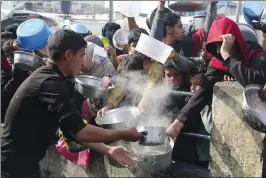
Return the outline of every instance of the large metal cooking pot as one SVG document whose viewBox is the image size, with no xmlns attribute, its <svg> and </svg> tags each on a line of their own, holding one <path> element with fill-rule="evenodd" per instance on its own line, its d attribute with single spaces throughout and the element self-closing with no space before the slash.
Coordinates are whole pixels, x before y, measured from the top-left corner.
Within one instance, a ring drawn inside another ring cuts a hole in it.
<svg viewBox="0 0 266 178">
<path fill-rule="evenodd" d="M 133 159 L 137 162 L 137 166 L 143 169 L 144 170 L 152 172 L 155 171 L 160 171 L 165 169 L 170 166 L 170 165 L 172 161 L 172 153 L 174 146 L 174 140 L 169 137 L 167 137 L 165 144 L 156 146 L 146 146 L 142 145 L 137 142 L 132 143 L 132 148 L 134 155 Z"/>
<path fill-rule="evenodd" d="M 205 19 L 206 21 L 206 16 L 195 16 L 193 17 L 194 21 L 194 26 L 196 31 L 197 30 L 204 27 Z"/>
<path fill-rule="evenodd" d="M 28 52 L 22 51 L 15 51 L 14 54 L 14 65 L 24 70 L 29 71 L 33 71 L 41 67 L 42 63 L 42 59 L 40 57 Z"/>
<path fill-rule="evenodd" d="M 139 109 L 136 107 L 120 107 L 122 108 L 118 108 L 110 110 L 106 112 L 104 117 L 96 117 L 95 122 L 102 127 L 106 129 L 117 130 L 121 130 L 133 127 L 136 127 L 137 123 L 137 117 L 140 113 Z"/>
<path fill-rule="evenodd" d="M 250 41 L 258 43 L 258 39 L 256 31 L 249 25 L 247 24 L 242 23 L 238 23 L 238 26 L 245 41 Z"/>
<path fill-rule="evenodd" d="M 208 1 L 168 1 L 168 6 L 171 10 L 175 11 L 188 12 L 200 11 L 206 9 L 208 4 Z"/>
<path fill-rule="evenodd" d="M 91 99 L 104 99 L 108 97 L 110 90 L 114 87 L 112 86 L 107 88 L 103 88 L 101 85 L 101 79 L 93 76 L 85 75 L 78 75 L 75 79 L 77 83 L 77 88 L 80 93 L 84 96 Z"/>
<path fill-rule="evenodd" d="M 254 129 L 260 132 L 266 133 L 266 103 L 261 101 L 261 100 L 259 97 L 259 92 L 261 92 L 262 88 L 262 86 L 253 84 L 251 85 L 249 85 L 244 89 L 243 94 L 243 105 L 242 105 L 244 117 L 245 121 Z"/>
</svg>

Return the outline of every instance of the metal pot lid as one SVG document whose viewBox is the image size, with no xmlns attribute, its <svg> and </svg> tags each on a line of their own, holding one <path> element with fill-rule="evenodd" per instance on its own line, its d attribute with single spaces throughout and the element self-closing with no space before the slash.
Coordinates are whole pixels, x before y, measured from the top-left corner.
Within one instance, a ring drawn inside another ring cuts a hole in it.
<svg viewBox="0 0 266 178">
<path fill-rule="evenodd" d="M 259 92 L 261 91 L 262 87 L 259 85 L 251 84 L 253 85 L 248 85 L 244 90 L 243 97 L 244 95 L 244 102 L 247 102 L 243 104 L 243 108 L 244 110 L 248 110 L 249 109 L 251 111 L 247 111 L 247 113 L 252 112 L 253 115 L 256 116 L 266 127 L 266 102 L 262 102 L 260 97 L 259 96 Z"/>
</svg>

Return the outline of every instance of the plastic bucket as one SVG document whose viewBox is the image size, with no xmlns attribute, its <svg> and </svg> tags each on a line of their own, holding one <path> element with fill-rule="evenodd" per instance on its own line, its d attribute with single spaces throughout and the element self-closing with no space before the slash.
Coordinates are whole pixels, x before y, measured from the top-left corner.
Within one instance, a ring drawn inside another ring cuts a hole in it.
<svg viewBox="0 0 266 178">
<path fill-rule="evenodd" d="M 30 51 L 40 49 L 46 46 L 48 42 L 48 39 L 52 32 L 44 21 L 40 19 L 31 19 L 21 23 L 17 29 L 17 39 L 22 48 Z"/>
<path fill-rule="evenodd" d="M 163 64 L 165 63 L 173 49 L 173 48 L 151 37 L 147 35 L 142 33 L 139 40 L 137 45 L 136 48 L 137 51 L 155 60 Z"/>
<path fill-rule="evenodd" d="M 246 21 L 249 25 L 252 25 L 252 22 L 253 20 L 260 21 L 260 19 L 261 13 L 266 4 L 266 1 L 246 1 L 244 2 L 243 13 L 244 17 Z"/>
</svg>

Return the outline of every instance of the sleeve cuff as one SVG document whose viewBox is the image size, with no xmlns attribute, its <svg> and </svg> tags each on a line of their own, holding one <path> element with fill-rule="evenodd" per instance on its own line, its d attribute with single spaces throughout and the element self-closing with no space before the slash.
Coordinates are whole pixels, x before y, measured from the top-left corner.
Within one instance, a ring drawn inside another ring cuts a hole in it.
<svg viewBox="0 0 266 178">
<path fill-rule="evenodd" d="M 223 65 L 229 69 L 230 67 L 231 66 L 237 62 L 238 61 L 234 58 L 230 56 L 231 57 L 228 57 L 224 62 L 223 60 Z"/>
<path fill-rule="evenodd" d="M 185 123 L 188 118 L 185 113 L 181 112 L 177 118 L 177 120 L 181 121 L 181 122 Z"/>
</svg>

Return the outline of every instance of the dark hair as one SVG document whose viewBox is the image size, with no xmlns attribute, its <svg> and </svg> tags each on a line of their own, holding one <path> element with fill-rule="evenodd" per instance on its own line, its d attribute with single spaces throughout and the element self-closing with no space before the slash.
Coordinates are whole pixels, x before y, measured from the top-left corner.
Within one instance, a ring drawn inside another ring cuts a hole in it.
<svg viewBox="0 0 266 178">
<path fill-rule="evenodd" d="M 5 27 L 5 31 L 13 33 L 12 34 L 14 39 L 18 38 L 17 37 L 17 36 L 16 32 L 19 25 L 18 23 L 14 23 L 14 24 L 9 25 Z"/>
<path fill-rule="evenodd" d="M 206 70 L 202 68 L 197 68 L 197 70 L 193 71 L 191 74 L 192 77 L 194 77 L 198 75 L 204 75 L 206 72 Z"/>
<path fill-rule="evenodd" d="M 112 39 L 114 34 L 117 30 L 121 28 L 121 26 L 120 25 L 113 22 L 108 22 L 110 23 L 106 23 L 104 27 L 102 29 L 102 36 L 106 37 L 108 38 L 111 45 L 113 45 Z"/>
<path fill-rule="evenodd" d="M 167 26 L 173 27 L 179 22 L 177 21 L 181 19 L 180 16 L 172 12 L 167 12 L 169 13 L 164 13 L 164 25 L 163 36 L 164 38 L 167 34 L 166 29 Z"/>
<path fill-rule="evenodd" d="M 132 30 L 131 30 L 128 37 L 128 42 L 129 46 L 136 47 L 141 35 L 141 33 L 143 33 L 147 35 L 149 35 L 147 31 L 145 29 L 141 28 L 136 28 Z"/>
<path fill-rule="evenodd" d="M 12 52 L 16 51 L 16 49 L 13 45 L 15 41 L 16 40 L 12 39 L 7 41 L 3 44 L 2 49 L 4 53 L 8 53 L 12 51 Z"/>
<path fill-rule="evenodd" d="M 1 32 L 1 40 L 7 40 L 14 39 L 14 37 L 12 33 L 7 31 L 3 32 Z"/>
<path fill-rule="evenodd" d="M 174 68 L 178 70 L 174 65 L 172 61 L 171 60 L 167 60 L 163 66 L 165 67 L 163 68 Z"/>
<path fill-rule="evenodd" d="M 64 56 L 65 51 L 70 50 L 75 54 L 79 50 L 86 47 L 87 43 L 82 37 L 82 36 L 71 30 L 67 29 L 59 29 L 53 33 L 49 38 L 48 41 L 48 45 L 47 45 L 49 57 L 51 59 L 54 61 L 60 60 L 62 57 L 63 54 Z"/>
<path fill-rule="evenodd" d="M 136 71 L 143 70 L 143 58 L 138 54 L 129 54 L 123 61 L 122 59 L 121 66 L 121 71 L 125 72 L 128 71 Z"/>
</svg>

